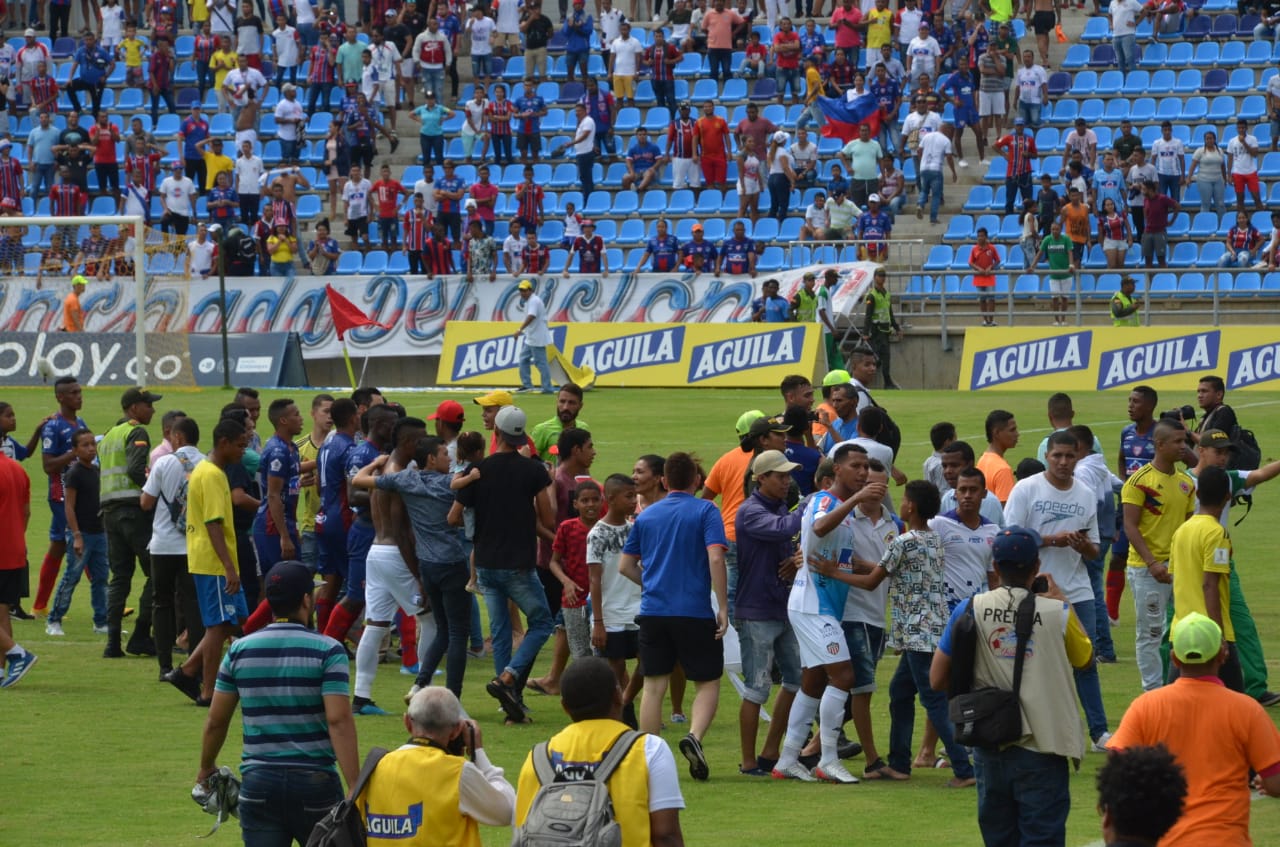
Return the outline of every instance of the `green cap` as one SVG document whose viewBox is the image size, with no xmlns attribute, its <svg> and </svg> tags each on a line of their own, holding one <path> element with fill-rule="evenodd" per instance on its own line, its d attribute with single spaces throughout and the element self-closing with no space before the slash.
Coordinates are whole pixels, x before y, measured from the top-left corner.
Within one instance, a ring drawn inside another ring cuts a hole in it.
<svg viewBox="0 0 1280 847">
<path fill-rule="evenodd" d="M 833 370 L 826 374 L 822 381 L 822 387 L 828 387 L 851 383 L 852 378 L 848 371 L 840 369 L 841 370 Z"/>
<path fill-rule="evenodd" d="M 738 419 L 735 425 L 736 434 L 741 438 L 748 434 L 752 425 L 755 421 L 765 417 L 765 414 L 759 410 L 750 410 L 742 414 Z"/>
<path fill-rule="evenodd" d="M 1208 617 L 1197 612 L 1192 612 L 1180 620 L 1173 628 L 1171 634 L 1171 644 L 1174 655 L 1182 662 L 1192 664 L 1204 663 L 1212 660 L 1219 654 L 1223 640 L 1222 631 L 1218 624 Z"/>
</svg>

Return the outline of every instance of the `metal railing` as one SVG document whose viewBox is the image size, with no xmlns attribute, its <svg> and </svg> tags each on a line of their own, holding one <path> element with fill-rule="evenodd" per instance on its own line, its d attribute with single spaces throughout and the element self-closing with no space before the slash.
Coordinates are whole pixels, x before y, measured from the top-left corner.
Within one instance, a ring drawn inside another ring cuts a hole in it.
<svg viewBox="0 0 1280 847">
<path fill-rule="evenodd" d="M 920 268 L 927 253 L 926 242 L 921 238 L 909 239 L 892 238 L 886 241 L 871 242 L 865 239 L 857 239 L 789 241 L 783 244 L 788 266 L 794 268 L 810 264 L 833 264 L 843 261 L 859 261 L 856 257 L 858 246 L 872 243 L 888 245 L 888 253 L 884 264 L 890 267 Z M 847 250 L 852 250 L 853 258 L 842 258 Z M 830 258 L 816 258 L 820 250 Z M 809 253 L 808 260 L 802 251 L 807 249 Z M 829 250 L 833 251 L 833 255 L 824 253 Z M 920 272 L 911 270 L 914 275 Z"/>
</svg>

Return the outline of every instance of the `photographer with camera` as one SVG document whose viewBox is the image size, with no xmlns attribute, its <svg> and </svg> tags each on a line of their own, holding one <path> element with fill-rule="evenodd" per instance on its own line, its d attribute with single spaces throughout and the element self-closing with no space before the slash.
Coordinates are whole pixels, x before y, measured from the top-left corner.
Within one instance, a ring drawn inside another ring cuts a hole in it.
<svg viewBox="0 0 1280 847">
<path fill-rule="evenodd" d="M 1016 690 L 1021 719 L 1021 735 L 1000 746 L 974 746 L 974 761 L 977 780 L 979 825 L 986 847 L 1013 847 L 1025 843 L 1061 843 L 1070 809 L 1070 760 L 1079 760 L 1084 755 L 1084 740 L 1074 702 L 1072 670 L 1090 667 L 1093 648 L 1070 603 L 1050 575 L 1039 576 L 1042 537 L 1030 530 L 1013 525 L 996 536 L 991 549 L 1001 586 L 962 602 L 953 613 L 933 657 L 929 682 L 936 690 L 951 690 L 951 696 L 986 688 L 1014 692 L 1017 642 L 1014 636 L 1018 610 L 1029 590 L 1035 594 L 1030 636 Z"/>
<path fill-rule="evenodd" d="M 372 843 L 391 838 L 406 844 L 480 844 L 479 824 L 508 827 L 514 814 L 515 790 L 505 779 L 503 769 L 493 765 L 483 749 L 481 731 L 476 721 L 464 717 L 458 698 L 446 687 L 433 686 L 422 689 L 411 699 L 403 721 L 411 736 L 403 746 L 385 755 L 377 765 L 357 803 L 365 819 L 366 831 Z"/>
<path fill-rule="evenodd" d="M 1194 426 L 1194 431 L 1189 434 L 1189 440 L 1198 444 L 1201 433 L 1207 430 L 1219 430 L 1231 436 L 1239 424 L 1234 410 L 1224 402 L 1225 384 L 1221 377 L 1214 375 L 1201 377 L 1197 387 L 1197 404 L 1204 413 L 1199 424 Z M 1182 406 L 1183 418 L 1187 417 L 1185 413 L 1190 407 Z M 1194 422 L 1194 412 L 1189 418 Z M 1192 425 L 1188 425 L 1188 429 L 1192 430 Z"/>
</svg>

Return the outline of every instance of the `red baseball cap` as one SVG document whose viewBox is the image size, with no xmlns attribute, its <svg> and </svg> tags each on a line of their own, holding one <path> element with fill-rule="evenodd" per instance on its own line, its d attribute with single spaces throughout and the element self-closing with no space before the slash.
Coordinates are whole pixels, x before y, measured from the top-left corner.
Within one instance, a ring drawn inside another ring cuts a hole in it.
<svg viewBox="0 0 1280 847">
<path fill-rule="evenodd" d="M 465 418 L 465 414 L 463 406 L 458 402 L 451 400 L 441 402 L 435 412 L 428 417 L 428 420 L 435 420 L 439 419 L 451 424 L 459 425 L 463 423 Z"/>
</svg>

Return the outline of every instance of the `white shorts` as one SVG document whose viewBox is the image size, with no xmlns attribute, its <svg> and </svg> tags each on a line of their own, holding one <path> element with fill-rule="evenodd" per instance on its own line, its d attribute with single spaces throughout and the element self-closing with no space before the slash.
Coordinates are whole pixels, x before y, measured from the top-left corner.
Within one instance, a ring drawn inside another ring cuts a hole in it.
<svg viewBox="0 0 1280 847">
<path fill-rule="evenodd" d="M 375 89 L 378 94 L 378 99 L 384 106 L 394 110 L 398 103 L 397 94 L 397 84 L 395 80 L 383 80 L 375 83 Z"/>
<path fill-rule="evenodd" d="M 375 544 L 370 549 L 366 559 L 366 583 L 365 587 L 366 609 L 366 620 L 379 621 L 391 621 L 399 608 L 407 613 L 416 615 L 422 611 L 421 601 L 415 602 L 415 595 L 419 594 L 419 585 L 413 574 L 405 564 L 399 550 L 395 545 Z"/>
<path fill-rule="evenodd" d="M 400 73 L 403 78 L 407 80 L 414 80 L 416 77 L 417 62 L 412 58 L 402 59 L 400 66 Z"/>
<path fill-rule="evenodd" d="M 761 185 L 759 181 L 755 179 L 739 178 L 737 187 L 740 195 L 752 195 L 761 193 Z"/>
<path fill-rule="evenodd" d="M 979 113 L 980 117 L 995 116 L 1003 116 L 1006 112 L 1004 91 L 979 91 Z"/>
<path fill-rule="evenodd" d="M 693 158 L 672 158 L 673 189 L 680 189 L 688 187 L 696 188 L 701 185 L 701 175 L 700 170 L 695 164 Z"/>
<path fill-rule="evenodd" d="M 840 622 L 831 616 L 793 611 L 788 610 L 788 617 L 798 643 L 802 669 L 851 661 L 851 655 Z"/>
<path fill-rule="evenodd" d="M 1073 289 L 1073 279 L 1069 277 L 1058 279 L 1050 277 L 1049 282 L 1050 293 L 1054 295 L 1068 295 L 1072 293 Z"/>
<path fill-rule="evenodd" d="M 236 148 L 239 149 L 246 140 L 252 145 L 256 145 L 258 141 L 258 133 L 253 129 L 237 130 L 235 137 Z"/>
<path fill-rule="evenodd" d="M 1124 250 L 1128 250 L 1128 244 L 1125 240 L 1108 238 L 1103 240 L 1103 251 Z"/>
</svg>

